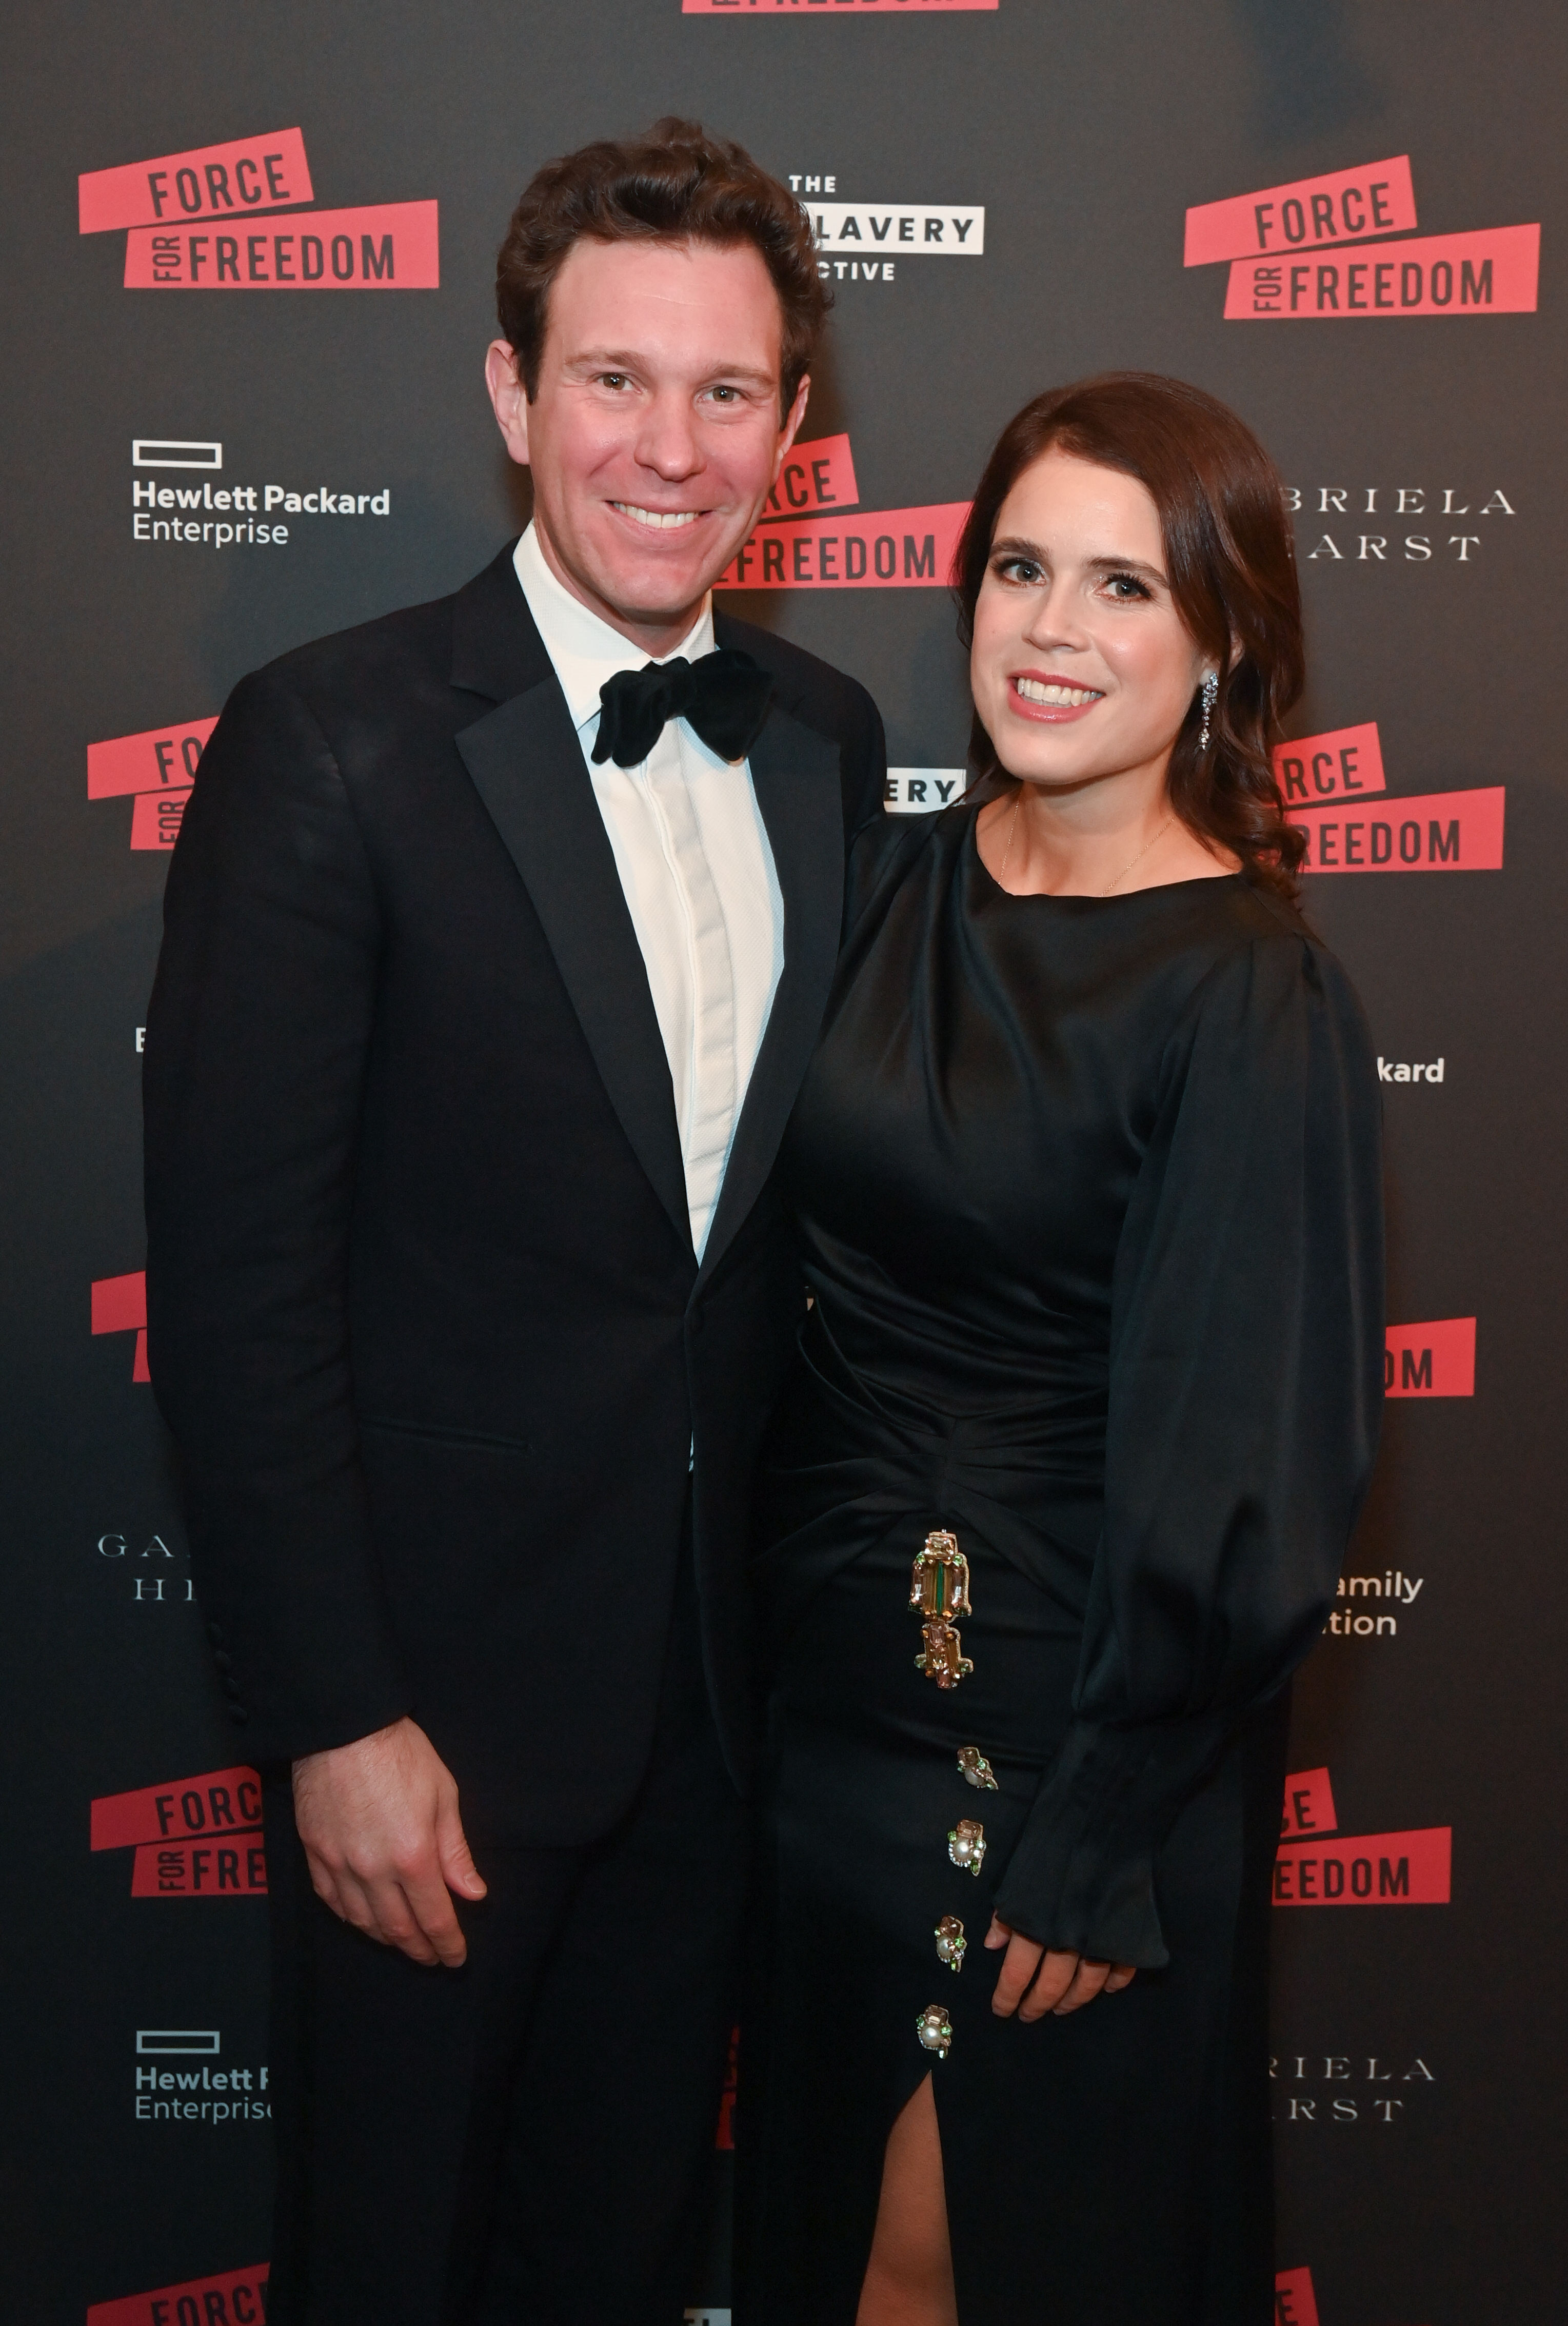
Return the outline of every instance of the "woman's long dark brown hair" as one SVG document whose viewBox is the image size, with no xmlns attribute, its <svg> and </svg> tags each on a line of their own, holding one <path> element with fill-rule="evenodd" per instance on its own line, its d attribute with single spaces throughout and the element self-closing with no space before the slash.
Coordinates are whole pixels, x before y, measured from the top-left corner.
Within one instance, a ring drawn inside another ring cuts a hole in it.
<svg viewBox="0 0 1568 2326">
<path fill-rule="evenodd" d="M 1306 838 L 1285 823 L 1269 753 L 1281 720 L 1299 697 L 1305 677 L 1298 579 L 1281 480 L 1261 444 L 1235 413 L 1197 387 L 1158 375 L 1115 372 L 1047 392 L 1023 407 L 1002 433 L 985 469 L 956 552 L 953 574 L 966 648 L 1002 505 L 1021 474 L 1052 447 L 1139 479 L 1156 503 L 1174 604 L 1190 636 L 1218 669 L 1220 682 L 1207 751 L 1198 746 L 1202 716 L 1197 694 L 1173 748 L 1167 779 L 1173 810 L 1198 838 L 1234 853 L 1248 878 L 1293 899 Z M 970 753 L 976 786 L 988 778 L 988 795 L 1006 775 L 977 712 Z"/>
</svg>

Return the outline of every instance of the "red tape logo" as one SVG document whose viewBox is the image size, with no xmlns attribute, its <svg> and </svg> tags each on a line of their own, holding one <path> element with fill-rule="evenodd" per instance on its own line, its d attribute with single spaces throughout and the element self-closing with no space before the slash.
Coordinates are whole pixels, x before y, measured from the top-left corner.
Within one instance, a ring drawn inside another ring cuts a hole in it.
<svg viewBox="0 0 1568 2326">
<path fill-rule="evenodd" d="M 267 1894 L 260 1777 L 254 1767 L 237 1766 L 91 1801 L 90 1847 L 93 1852 L 133 1847 L 132 1897 L 238 1897 Z"/>
<path fill-rule="evenodd" d="M 1276 2326 L 1320 2326 L 1310 2267 L 1276 2273 L 1275 2305 Z"/>
<path fill-rule="evenodd" d="M 1408 155 L 1284 184 L 1186 209 L 1184 265 L 1189 267 L 1280 250 L 1292 251 L 1414 229 L 1418 223 Z"/>
<path fill-rule="evenodd" d="M 1324 1767 L 1294 1773 L 1287 1778 L 1282 1824 L 1282 1838 L 1296 1840 L 1306 1835 L 1334 1832 L 1338 1823 L 1328 1768 Z"/>
<path fill-rule="evenodd" d="M 88 795 L 91 801 L 130 794 L 162 793 L 191 786 L 202 750 L 218 722 L 214 717 L 88 744 L 87 750 Z"/>
<path fill-rule="evenodd" d="M 312 213 L 285 231 L 245 232 L 173 226 L 133 228 L 127 237 L 124 287 L 203 290 L 434 290 L 440 284 L 438 202 L 426 200 Z"/>
<path fill-rule="evenodd" d="M 278 213 L 315 201 L 301 130 L 293 128 L 83 174 L 79 179 L 79 226 L 83 234 L 126 228 L 124 285 L 135 289 L 270 290 L 439 289 L 439 204 L 433 200 L 311 212 L 288 225 Z M 236 540 L 238 529 L 224 526 L 219 536 Z M 177 530 L 164 538 L 191 538 Z M 250 230 L 265 217 L 264 231 Z"/>
<path fill-rule="evenodd" d="M 91 1329 L 93 1335 L 134 1331 L 136 1335 L 132 1379 L 134 1382 L 150 1383 L 146 1324 L 145 1270 L 110 1279 L 95 1280 L 91 1286 Z"/>
<path fill-rule="evenodd" d="M 1237 260 L 1231 266 L 1224 311 L 1226 320 L 1313 320 L 1404 316 L 1453 316 L 1535 312 L 1537 307 L 1540 228 L 1536 223 L 1398 242 L 1386 257 L 1376 250 L 1331 260 Z"/>
<path fill-rule="evenodd" d="M 1313 807 L 1358 795 L 1385 792 L 1387 786 L 1377 725 L 1373 722 L 1304 737 L 1276 748 L 1271 757 L 1275 776 L 1285 807 Z"/>
<path fill-rule="evenodd" d="M 154 225 L 165 219 L 222 219 L 311 202 L 314 197 L 301 130 L 292 128 L 80 175 L 79 179 L 79 224 L 81 234 Z"/>
<path fill-rule="evenodd" d="M 1343 1837 L 1336 1836 L 1337 1817 L 1327 1768 L 1297 1772 L 1286 1778 L 1281 1841 L 1275 1866 L 1273 1898 L 1277 1906 L 1434 1904 L 1451 1903 L 1452 1828 L 1438 1828 Z M 1336 1837 L 1329 1847 L 1321 1846 L 1331 1834 Z"/>
<path fill-rule="evenodd" d="M 88 2306 L 85 2326 L 264 2326 L 266 2314 L 265 2294 L 270 2266 L 263 2265 L 168 2286 Z"/>
<path fill-rule="evenodd" d="M 907 18 L 918 13 L 962 12 L 996 12 L 1000 0 L 682 0 L 682 14 L 736 14 L 802 17 L 816 13 L 821 16 L 901 12 Z"/>
<path fill-rule="evenodd" d="M 1277 2272 L 1275 2282 L 1275 2326 L 1321 2326 L 1310 2267 Z"/>
<path fill-rule="evenodd" d="M 720 2098 L 719 2112 L 714 2147 L 719 2151 L 733 2151 L 735 2147 L 734 2110 L 738 2089 L 738 2052 L 739 2031 L 736 2027 L 730 2033 L 724 2085 Z"/>
<path fill-rule="evenodd" d="M 970 505 L 961 502 L 875 512 L 841 525 L 833 520 L 764 523 L 752 534 L 715 587 L 738 590 L 948 587 L 954 554 Z"/>
<path fill-rule="evenodd" d="M 797 515 L 815 515 L 829 507 L 851 508 L 859 499 L 848 433 L 795 443 L 781 470 L 779 479 L 768 495 L 764 523 Z"/>
<path fill-rule="evenodd" d="M 1369 816 L 1352 813 L 1362 797 L 1387 793 L 1387 779 L 1377 724 L 1372 722 L 1298 739 L 1275 748 L 1271 761 L 1288 823 L 1307 839 L 1302 871 L 1497 870 L 1502 868 L 1506 791 L 1502 786 L 1470 791 L 1421 795 L 1387 795 Z"/>
<path fill-rule="evenodd" d="M 173 847 L 203 749 L 218 722 L 215 717 L 88 744 L 87 754 L 88 801 L 129 795 L 134 798 L 129 844 L 133 851 L 168 851 Z"/>
<path fill-rule="evenodd" d="M 1184 263 L 1187 267 L 1229 261 L 1224 314 L 1226 320 L 1321 320 L 1356 317 L 1487 315 L 1537 311 L 1540 226 L 1530 223 L 1414 238 L 1417 210 L 1407 154 L 1190 208 L 1186 210 Z"/>
<path fill-rule="evenodd" d="M 1304 873 L 1451 871 L 1498 870 L 1503 867 L 1506 788 L 1498 786 L 1433 795 L 1391 796 L 1378 813 L 1359 815 L 1287 813 L 1286 821 L 1307 837 L 1308 850 L 1300 868 Z"/>
<path fill-rule="evenodd" d="M 1385 1359 L 1385 1392 L 1387 1397 L 1474 1397 L 1477 1318 L 1465 1317 L 1387 1327 Z"/>
</svg>

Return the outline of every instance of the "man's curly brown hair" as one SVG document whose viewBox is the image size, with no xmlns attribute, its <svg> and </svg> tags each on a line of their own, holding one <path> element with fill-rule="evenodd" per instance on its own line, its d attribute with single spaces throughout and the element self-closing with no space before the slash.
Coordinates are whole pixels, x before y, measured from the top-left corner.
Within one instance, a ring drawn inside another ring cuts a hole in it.
<svg viewBox="0 0 1568 2326">
<path fill-rule="evenodd" d="M 821 275 L 808 215 L 786 187 L 763 169 L 737 144 L 710 135 L 700 125 L 671 116 L 657 121 L 643 138 L 595 142 L 543 166 L 530 181 L 515 211 L 496 263 L 497 312 L 530 402 L 535 397 L 547 326 L 549 289 L 571 249 L 580 239 L 665 243 L 700 241 L 727 247 L 750 243 L 762 257 L 779 298 L 782 319 L 782 411 L 787 414 L 815 349 L 831 300 Z"/>
</svg>

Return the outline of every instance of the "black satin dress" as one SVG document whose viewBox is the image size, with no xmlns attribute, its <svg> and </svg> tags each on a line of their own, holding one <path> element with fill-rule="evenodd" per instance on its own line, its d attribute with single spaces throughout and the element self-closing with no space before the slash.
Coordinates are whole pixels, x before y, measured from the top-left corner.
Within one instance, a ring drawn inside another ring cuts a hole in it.
<svg viewBox="0 0 1568 2326">
<path fill-rule="evenodd" d="M 736 2326 L 852 2326 L 871 2238 L 887 2129 L 923 2077 L 934 2075 L 960 2326 L 1267 2326 L 1274 2311 L 1266 2041 L 1267 1878 L 1279 1829 L 1286 1679 L 1321 1633 L 1372 1464 L 1382 1400 L 1382 1249 L 1378 1084 L 1361 1010 L 1342 971 L 1291 910 L 1236 875 L 1100 898 L 1007 895 L 980 863 L 969 807 L 866 833 L 855 851 L 845 958 L 780 1165 L 814 1302 L 773 1434 L 763 1488 L 756 1577 L 771 1666 L 761 1899 L 741 2053 Z M 1000 1957 L 981 1948 L 992 1911 L 1040 1942 L 1139 1967 L 1125 1992 L 1027 2026 L 989 2008 Z M 950 1531 L 969 1563 L 971 1613 L 958 1621 L 969 1674 L 944 1690 L 917 1667 L 923 1618 L 910 1604 L 913 1561 L 932 1530 Z"/>
</svg>

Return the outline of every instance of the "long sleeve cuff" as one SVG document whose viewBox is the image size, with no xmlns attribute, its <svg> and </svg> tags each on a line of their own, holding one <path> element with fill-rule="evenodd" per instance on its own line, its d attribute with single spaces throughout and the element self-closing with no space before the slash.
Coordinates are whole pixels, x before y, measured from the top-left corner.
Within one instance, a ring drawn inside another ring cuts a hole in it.
<svg viewBox="0 0 1568 2326">
<path fill-rule="evenodd" d="M 1070 1726 L 1059 1755 L 1044 1778 L 998 1886 L 994 1911 L 1007 1925 L 1049 1947 L 1147 1969 L 1162 1968 L 1170 1960 L 1155 1900 L 1155 1867 L 1159 1850 L 1184 1804 L 1220 1758 L 1234 1724 L 1233 1717 L 1209 1715 L 1117 1728 L 1080 1719 Z"/>
</svg>

